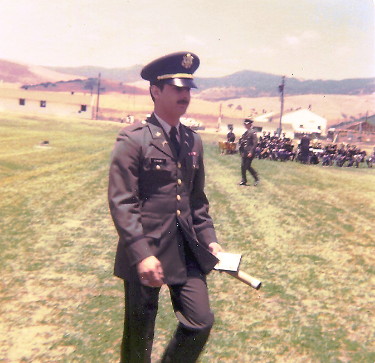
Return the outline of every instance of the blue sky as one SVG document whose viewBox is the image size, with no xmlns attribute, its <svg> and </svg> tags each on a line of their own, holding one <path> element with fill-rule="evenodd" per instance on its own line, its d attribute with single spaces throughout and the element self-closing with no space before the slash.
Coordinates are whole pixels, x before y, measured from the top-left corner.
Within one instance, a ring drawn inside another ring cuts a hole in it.
<svg viewBox="0 0 375 363">
<path fill-rule="evenodd" d="M 154 58 L 174 51 L 187 50 L 198 54 L 201 59 L 201 66 L 197 72 L 198 77 L 223 76 L 245 69 L 306 79 L 337 79 L 367 77 L 375 77 L 375 55 L 374 0 L 187 0 L 0 0 L 0 58 L 36 65 L 67 66 L 94 65 L 108 67 L 124 67 L 146 63 Z"/>
</svg>

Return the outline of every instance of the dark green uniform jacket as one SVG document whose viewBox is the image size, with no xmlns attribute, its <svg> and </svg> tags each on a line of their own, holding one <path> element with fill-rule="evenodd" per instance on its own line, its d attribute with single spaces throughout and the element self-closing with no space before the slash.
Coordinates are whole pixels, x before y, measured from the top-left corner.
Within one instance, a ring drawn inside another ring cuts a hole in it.
<svg viewBox="0 0 375 363">
<path fill-rule="evenodd" d="M 245 131 L 245 132 L 242 136 L 239 141 L 239 150 L 241 157 L 245 157 L 250 153 L 254 154 L 257 144 L 258 139 L 256 134 L 254 130 L 250 129 Z"/>
<path fill-rule="evenodd" d="M 148 120 L 129 126 L 120 132 L 114 148 L 110 167 L 108 195 L 111 214 L 119 236 L 115 265 L 115 275 L 127 280 L 137 280 L 136 264 L 148 256 L 156 256 L 161 262 L 167 284 L 178 284 L 186 281 L 186 266 L 183 246 L 177 242 L 178 224 L 202 271 L 207 274 L 218 261 L 208 250 L 209 243 L 217 241 L 212 220 L 208 212 L 208 201 L 204 192 L 205 178 L 203 160 L 203 147 L 199 135 L 184 125 L 180 125 L 181 150 L 178 158 L 173 150 L 168 137 L 153 114 Z"/>
</svg>

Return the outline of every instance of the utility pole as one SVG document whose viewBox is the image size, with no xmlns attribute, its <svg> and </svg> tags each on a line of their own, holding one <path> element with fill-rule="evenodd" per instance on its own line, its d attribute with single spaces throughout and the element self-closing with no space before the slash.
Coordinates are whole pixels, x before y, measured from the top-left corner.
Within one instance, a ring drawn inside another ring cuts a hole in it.
<svg viewBox="0 0 375 363">
<path fill-rule="evenodd" d="M 98 119 L 99 107 L 100 88 L 101 74 L 100 72 L 98 76 L 97 94 L 96 113 L 96 118 L 95 116 L 96 121 Z"/>
<path fill-rule="evenodd" d="M 217 124 L 217 132 L 219 132 L 221 128 L 222 118 L 222 103 L 220 103 L 219 108 L 219 114 Z"/>
<path fill-rule="evenodd" d="M 277 131 L 277 133 L 279 137 L 281 136 L 282 128 L 282 120 L 284 105 L 284 94 L 285 80 L 285 76 L 282 77 L 282 82 L 278 87 L 280 94 L 281 109 L 280 114 L 279 127 Z"/>
</svg>

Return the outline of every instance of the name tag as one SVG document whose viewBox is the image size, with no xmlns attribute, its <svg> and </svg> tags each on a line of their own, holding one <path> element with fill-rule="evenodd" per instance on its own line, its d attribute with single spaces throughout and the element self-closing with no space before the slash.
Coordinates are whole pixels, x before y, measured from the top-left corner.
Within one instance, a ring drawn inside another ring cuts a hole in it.
<svg viewBox="0 0 375 363">
<path fill-rule="evenodd" d="M 151 158 L 151 164 L 154 165 L 165 165 L 166 163 L 166 159 L 156 158 Z"/>
</svg>

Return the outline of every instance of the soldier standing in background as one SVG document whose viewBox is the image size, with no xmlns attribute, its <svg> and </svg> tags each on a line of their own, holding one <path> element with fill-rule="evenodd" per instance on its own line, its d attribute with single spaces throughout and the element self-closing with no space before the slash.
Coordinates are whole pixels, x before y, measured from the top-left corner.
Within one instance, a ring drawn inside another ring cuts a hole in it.
<svg viewBox="0 0 375 363">
<path fill-rule="evenodd" d="M 231 125 L 228 126 L 229 132 L 227 134 L 227 141 L 232 143 L 235 142 L 235 135 L 233 131 L 233 126 Z"/>
<path fill-rule="evenodd" d="M 255 152 L 257 145 L 258 140 L 255 132 L 252 127 L 253 120 L 249 119 L 244 119 L 244 125 L 247 130 L 241 137 L 239 141 L 239 150 L 241 158 L 241 173 L 242 179 L 239 185 L 247 185 L 247 180 L 246 173 L 248 170 L 253 177 L 255 181 L 253 182 L 255 187 L 259 182 L 259 178 L 257 173 L 251 165 Z"/>
<path fill-rule="evenodd" d="M 308 135 L 306 134 L 304 134 L 301 139 L 300 141 L 300 145 L 301 161 L 303 164 L 307 164 L 309 161 L 310 141 L 310 139 Z"/>
</svg>

